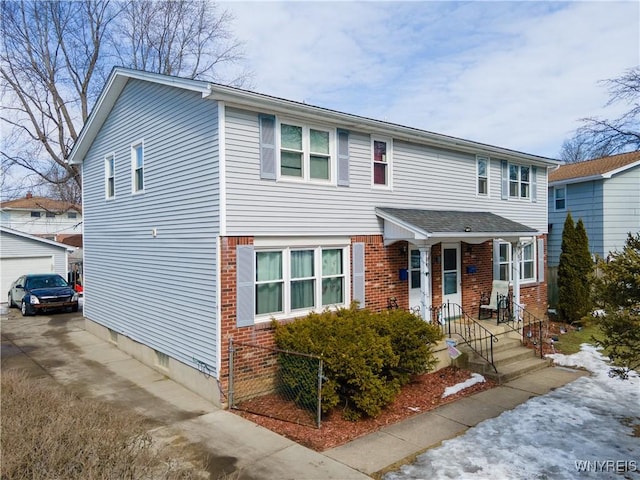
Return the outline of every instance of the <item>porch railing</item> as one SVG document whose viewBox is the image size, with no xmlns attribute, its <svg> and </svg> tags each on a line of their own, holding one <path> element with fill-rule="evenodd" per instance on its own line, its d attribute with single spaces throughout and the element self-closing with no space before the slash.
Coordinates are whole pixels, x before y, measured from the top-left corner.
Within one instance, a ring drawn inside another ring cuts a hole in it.
<svg viewBox="0 0 640 480">
<path fill-rule="evenodd" d="M 497 369 L 494 363 L 493 348 L 493 344 L 498 342 L 498 338 L 486 328 L 473 318 L 464 312 L 461 306 L 448 302 L 441 305 L 431 307 L 430 312 L 431 320 L 432 324 L 438 325 L 443 333 L 451 339 L 454 334 L 462 339 L 462 343 L 466 345 L 479 356 L 485 360 L 494 370 L 497 374 Z"/>
<path fill-rule="evenodd" d="M 539 354 L 540 358 L 544 358 L 543 344 L 547 327 L 546 321 L 537 317 L 520 305 L 514 302 L 510 294 L 508 298 L 507 307 L 502 315 L 498 315 L 498 323 L 521 335 L 521 342 L 524 346 L 531 345 L 534 347 L 534 351 Z"/>
</svg>

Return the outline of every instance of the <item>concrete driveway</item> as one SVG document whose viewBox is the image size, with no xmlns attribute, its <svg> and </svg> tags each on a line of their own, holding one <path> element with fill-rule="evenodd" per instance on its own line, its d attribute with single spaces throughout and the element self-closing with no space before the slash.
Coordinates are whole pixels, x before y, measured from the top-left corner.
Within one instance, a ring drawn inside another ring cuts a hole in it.
<svg viewBox="0 0 640 480">
<path fill-rule="evenodd" d="M 282 479 L 365 479 L 369 477 L 340 462 L 308 449 L 227 411 L 220 410 L 211 403 L 130 357 L 111 344 L 100 339 L 85 331 L 82 313 L 43 314 L 32 317 L 22 317 L 18 309 L 7 309 L 6 303 L 1 305 L 1 359 L 2 373 L 11 369 L 21 369 L 42 381 L 54 381 L 83 396 L 96 398 L 140 413 L 148 419 L 153 436 L 162 443 L 171 444 L 178 458 L 190 459 L 204 466 L 204 477 L 214 479 L 228 475 L 235 480 Z"/>
</svg>

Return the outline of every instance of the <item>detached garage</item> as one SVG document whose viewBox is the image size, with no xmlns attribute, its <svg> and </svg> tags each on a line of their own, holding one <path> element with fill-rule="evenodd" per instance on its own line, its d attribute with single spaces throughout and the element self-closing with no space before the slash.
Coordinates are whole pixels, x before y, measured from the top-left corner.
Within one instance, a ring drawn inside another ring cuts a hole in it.
<svg viewBox="0 0 640 480">
<path fill-rule="evenodd" d="M 12 282 L 22 275 L 29 273 L 57 273 L 66 279 L 68 267 L 68 254 L 75 250 L 66 245 L 0 226 L 0 269 L 2 302 L 6 302 L 7 294 Z"/>
</svg>

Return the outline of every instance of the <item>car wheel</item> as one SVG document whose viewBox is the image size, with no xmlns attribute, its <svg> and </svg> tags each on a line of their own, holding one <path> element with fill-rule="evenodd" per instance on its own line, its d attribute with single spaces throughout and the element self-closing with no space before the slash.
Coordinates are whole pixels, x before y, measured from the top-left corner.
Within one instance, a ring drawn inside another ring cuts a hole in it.
<svg viewBox="0 0 640 480">
<path fill-rule="evenodd" d="M 21 312 L 23 316 L 33 316 L 35 313 L 30 305 L 29 306 L 25 300 L 23 300 L 21 304 Z"/>
<path fill-rule="evenodd" d="M 9 293 L 8 296 L 8 307 L 10 308 L 14 308 L 15 306 L 11 293 Z"/>
<path fill-rule="evenodd" d="M 74 304 L 76 305 L 72 306 L 71 311 L 74 312 L 78 312 L 79 310 L 79 306 L 78 304 Z"/>
</svg>

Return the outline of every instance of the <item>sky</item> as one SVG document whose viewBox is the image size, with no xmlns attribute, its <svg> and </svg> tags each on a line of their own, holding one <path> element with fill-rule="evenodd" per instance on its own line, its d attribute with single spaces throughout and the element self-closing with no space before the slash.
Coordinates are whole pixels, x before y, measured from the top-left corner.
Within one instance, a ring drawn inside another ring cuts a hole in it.
<svg viewBox="0 0 640 480">
<path fill-rule="evenodd" d="M 233 1 L 220 4 L 234 15 L 233 32 L 244 45 L 247 66 L 254 72 L 252 90 L 314 105 L 557 159 L 564 140 L 571 137 L 582 118 L 594 116 L 612 118 L 629 109 L 616 105 L 605 108 L 610 93 L 599 81 L 615 78 L 640 62 L 640 2 L 473 1 L 349 2 L 251 2 Z"/>
<path fill-rule="evenodd" d="M 633 373 L 627 381 L 609 377 L 607 359 L 593 346 L 582 344 L 580 352 L 572 355 L 555 354 L 551 356 L 557 365 L 587 369 L 592 373 L 545 395 L 532 398 L 525 403 L 492 419 L 487 420 L 417 457 L 416 461 L 384 476 L 384 480 L 439 479 L 491 480 L 496 479 L 548 479 L 561 480 L 588 479 L 640 479 L 640 405 L 637 400 L 640 389 L 640 375 Z"/>
</svg>

